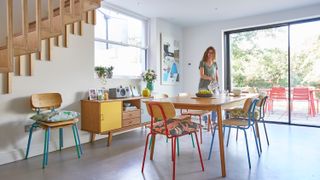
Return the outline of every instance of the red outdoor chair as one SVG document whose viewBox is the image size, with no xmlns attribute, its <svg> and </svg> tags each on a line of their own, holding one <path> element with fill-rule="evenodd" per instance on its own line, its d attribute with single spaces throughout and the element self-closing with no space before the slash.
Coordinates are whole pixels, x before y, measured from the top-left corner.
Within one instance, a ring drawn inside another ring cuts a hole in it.
<svg viewBox="0 0 320 180">
<path fill-rule="evenodd" d="M 314 112 L 313 113 L 314 107 L 311 106 L 314 106 L 314 103 L 312 103 L 312 99 L 310 95 L 310 89 L 306 87 L 294 87 L 293 89 L 291 105 L 291 109 L 293 112 L 293 102 L 296 101 L 308 101 L 308 114 L 312 115 Z"/>
<path fill-rule="evenodd" d="M 273 101 L 278 100 L 285 100 L 287 101 L 288 99 L 286 93 L 286 89 L 283 87 L 272 87 L 272 89 L 270 91 L 268 103 L 268 112 L 273 111 Z"/>
</svg>

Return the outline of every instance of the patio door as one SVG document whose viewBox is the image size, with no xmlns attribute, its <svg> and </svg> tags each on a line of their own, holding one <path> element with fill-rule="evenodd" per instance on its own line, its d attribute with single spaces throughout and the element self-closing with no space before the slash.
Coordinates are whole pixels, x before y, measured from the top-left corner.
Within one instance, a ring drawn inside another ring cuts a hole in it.
<svg viewBox="0 0 320 180">
<path fill-rule="evenodd" d="M 319 116 L 317 118 L 319 101 L 320 75 L 320 21 L 315 21 L 311 22 L 307 22 L 295 24 L 290 25 L 290 78 L 292 94 L 291 124 L 316 125 L 320 126 Z"/>
<path fill-rule="evenodd" d="M 227 87 L 232 90 L 234 88 L 240 88 L 244 91 L 255 92 L 260 91 L 264 92 L 270 96 L 267 108 L 266 120 L 287 123 L 289 122 L 288 113 L 289 104 L 288 91 L 288 57 L 288 26 L 282 26 L 278 27 L 275 27 L 259 29 L 253 29 L 249 31 L 229 33 L 229 46 L 230 50 L 229 57 L 229 66 L 230 70 L 229 77 L 230 81 Z M 279 94 L 281 91 L 282 95 Z"/>
<path fill-rule="evenodd" d="M 251 92 L 266 92 L 269 96 L 268 105 L 266 111 L 266 121 L 312 126 L 320 126 L 318 115 L 320 91 L 320 18 L 273 25 L 232 31 L 225 32 L 226 48 L 226 81 L 225 86 L 230 90 L 236 87 Z"/>
</svg>

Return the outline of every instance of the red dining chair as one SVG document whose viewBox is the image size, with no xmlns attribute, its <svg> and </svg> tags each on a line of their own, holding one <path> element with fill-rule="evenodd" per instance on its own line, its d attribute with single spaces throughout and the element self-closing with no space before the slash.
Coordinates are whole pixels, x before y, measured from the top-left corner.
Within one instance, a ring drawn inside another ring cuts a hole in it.
<svg viewBox="0 0 320 180">
<path fill-rule="evenodd" d="M 173 174 L 172 179 L 174 180 L 175 178 L 176 151 L 177 139 L 182 136 L 191 134 L 195 134 L 199 154 L 202 171 L 204 171 L 204 166 L 203 164 L 201 152 L 197 135 L 197 132 L 199 128 L 199 124 L 193 122 L 189 119 L 184 120 L 178 119 L 174 119 L 176 116 L 176 112 L 174 107 L 172 103 L 168 102 L 148 102 L 146 104 L 151 116 L 150 131 L 147 136 L 145 146 L 143 159 L 142 166 L 142 172 L 143 174 L 147 150 L 148 142 L 150 134 L 153 140 L 150 153 L 150 160 L 153 160 L 154 148 L 155 140 L 157 135 L 165 135 L 167 138 L 172 140 L 171 143 L 172 149 L 171 154 L 172 152 L 172 162 Z M 161 119 L 161 121 L 156 121 L 156 119 Z"/>
<path fill-rule="evenodd" d="M 291 105 L 291 109 L 293 112 L 293 102 L 296 101 L 308 101 L 308 114 L 312 114 L 313 112 L 313 110 L 311 108 L 315 109 L 314 108 L 313 106 L 312 108 L 312 104 L 311 100 L 312 100 L 310 96 L 310 89 L 306 87 L 294 87 L 293 89 Z"/>
<path fill-rule="evenodd" d="M 283 87 L 272 87 L 270 91 L 268 103 L 268 112 L 273 111 L 273 101 L 278 100 L 288 100 L 286 93 L 286 89 Z"/>
</svg>

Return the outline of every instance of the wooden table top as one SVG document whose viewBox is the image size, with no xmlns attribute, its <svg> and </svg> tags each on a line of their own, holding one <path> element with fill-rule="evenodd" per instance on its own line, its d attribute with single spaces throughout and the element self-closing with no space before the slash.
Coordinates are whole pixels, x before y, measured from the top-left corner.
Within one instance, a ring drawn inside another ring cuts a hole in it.
<svg viewBox="0 0 320 180">
<path fill-rule="evenodd" d="M 182 109 L 186 108 L 190 109 L 207 110 L 213 110 L 218 106 L 220 106 L 232 104 L 244 101 L 245 99 L 250 98 L 256 97 L 259 95 L 257 94 L 242 94 L 239 96 L 215 96 L 208 98 L 200 98 L 195 96 L 186 96 L 178 97 L 180 96 L 174 97 L 165 98 L 157 99 L 147 99 L 143 101 L 162 102 L 169 102 L 173 103 L 176 108 L 182 108 Z"/>
</svg>

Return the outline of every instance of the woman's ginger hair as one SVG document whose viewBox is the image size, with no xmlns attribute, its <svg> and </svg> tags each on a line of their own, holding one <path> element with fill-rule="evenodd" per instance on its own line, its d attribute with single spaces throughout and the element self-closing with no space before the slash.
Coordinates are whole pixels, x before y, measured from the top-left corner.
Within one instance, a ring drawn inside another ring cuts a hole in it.
<svg viewBox="0 0 320 180">
<path fill-rule="evenodd" d="M 206 62 L 207 60 L 208 54 L 210 50 L 213 51 L 213 60 L 217 59 L 216 58 L 216 50 L 211 46 L 209 46 L 204 53 L 202 59 L 202 61 Z"/>
</svg>

